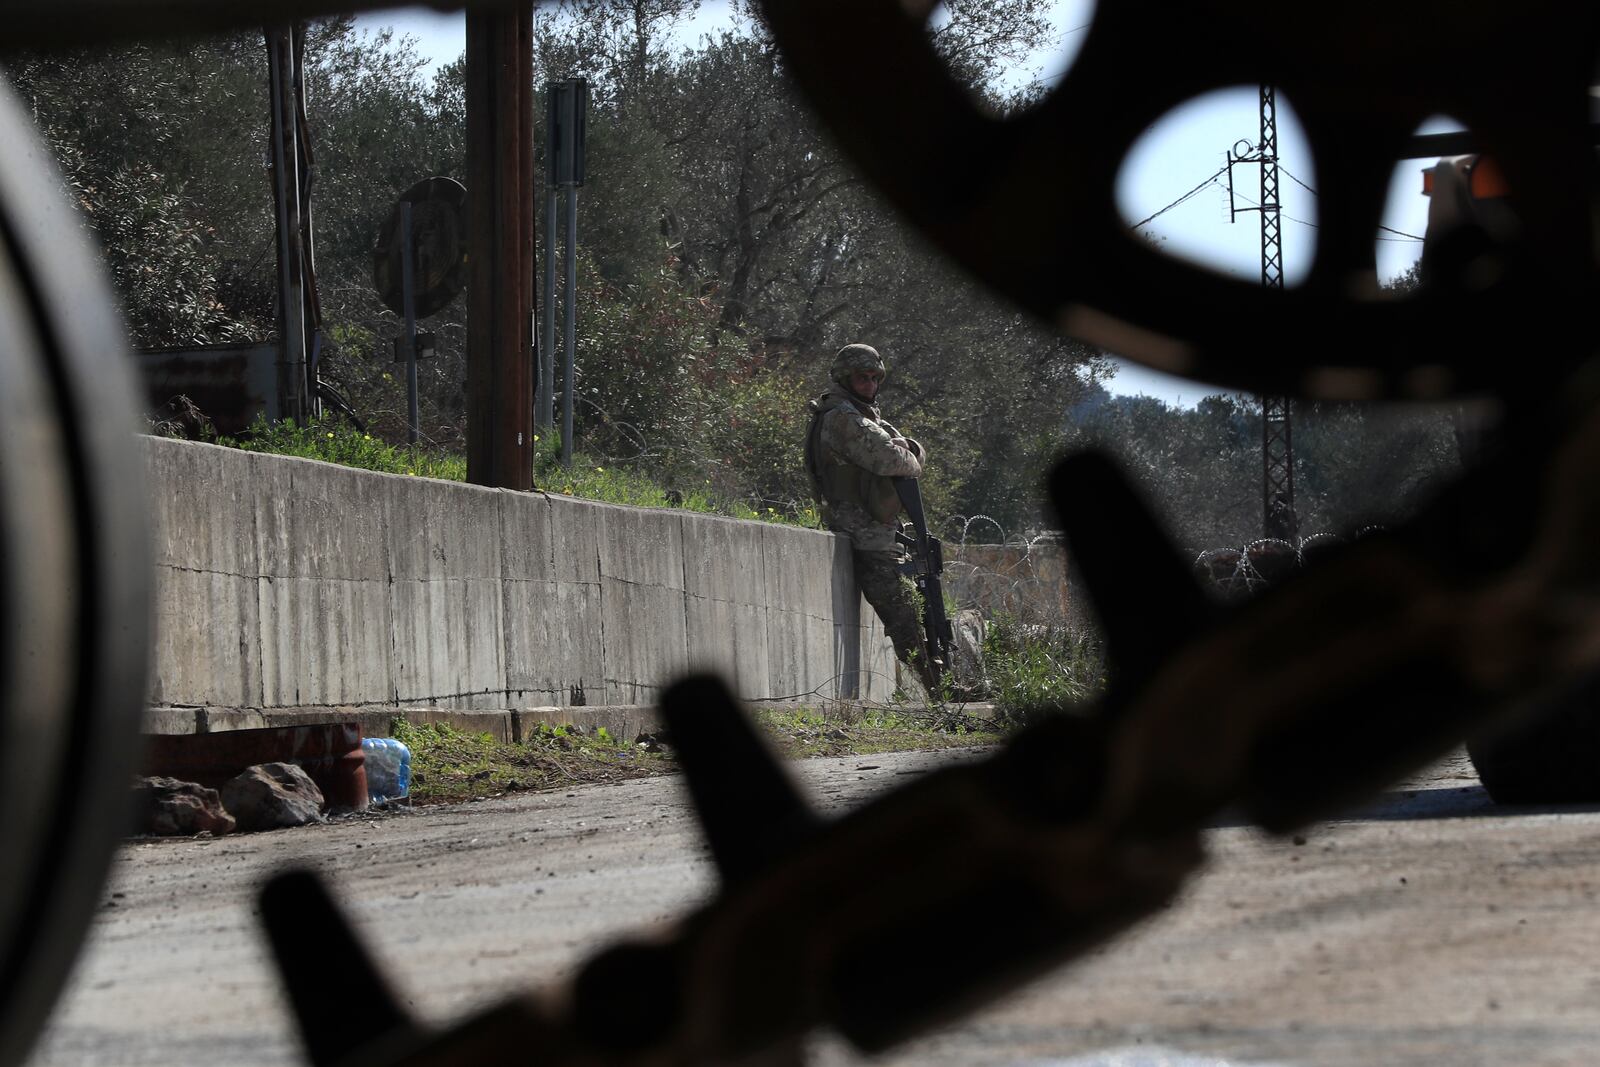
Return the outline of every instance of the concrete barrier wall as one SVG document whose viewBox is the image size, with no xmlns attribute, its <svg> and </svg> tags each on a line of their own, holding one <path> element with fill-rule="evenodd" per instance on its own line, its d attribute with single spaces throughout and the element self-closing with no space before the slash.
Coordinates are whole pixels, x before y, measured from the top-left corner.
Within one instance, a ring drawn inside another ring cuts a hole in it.
<svg viewBox="0 0 1600 1067">
<path fill-rule="evenodd" d="M 880 623 L 855 590 L 846 542 L 831 534 L 665 509 L 642 509 L 362 471 L 317 462 L 145 437 L 157 565 L 157 622 L 151 699 L 154 704 L 247 708 L 383 705 L 482 709 L 651 703 L 669 681 L 692 669 L 715 669 L 747 700 L 843 696 L 885 701 L 894 690 L 894 658 Z"/>
<path fill-rule="evenodd" d="M 961 606 L 976 608 L 988 617 L 1007 612 L 1030 622 L 1074 620 L 1070 590 L 1069 561 L 1062 544 L 1041 540 L 1021 545 L 946 545 L 946 585 Z"/>
</svg>

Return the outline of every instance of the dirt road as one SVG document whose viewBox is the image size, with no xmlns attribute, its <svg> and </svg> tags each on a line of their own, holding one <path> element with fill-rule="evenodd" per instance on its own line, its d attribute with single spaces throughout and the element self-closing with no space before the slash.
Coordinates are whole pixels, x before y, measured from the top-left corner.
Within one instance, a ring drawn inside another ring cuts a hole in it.
<svg viewBox="0 0 1600 1067">
<path fill-rule="evenodd" d="M 1174 907 L 1121 942 L 1005 1004 L 889 1056 L 894 1063 L 1200 1064 L 1266 1062 L 1288 1065 L 1590 1064 L 1600 1057 L 1600 812 L 1508 812 L 1490 807 L 1467 766 L 1455 760 L 1352 818 L 1317 827 L 1299 844 L 1228 825 L 1208 833 L 1213 865 Z M 253 892 L 266 873 L 290 861 L 310 865 L 330 877 L 412 1008 L 424 1019 L 443 1023 L 516 987 L 559 978 L 608 936 L 674 915 L 706 894 L 712 878 L 678 779 L 669 777 L 427 810 L 415 814 L 209 841 L 140 841 L 125 846 L 83 960 L 32 1067 L 102 1064 L 255 1065 L 299 1063 L 299 1051 L 252 915 Z M 810 761 L 799 768 L 821 806 L 835 810 L 960 754 L 900 754 Z M 824 1040 L 817 1059 L 843 1065 L 856 1057 Z"/>
</svg>

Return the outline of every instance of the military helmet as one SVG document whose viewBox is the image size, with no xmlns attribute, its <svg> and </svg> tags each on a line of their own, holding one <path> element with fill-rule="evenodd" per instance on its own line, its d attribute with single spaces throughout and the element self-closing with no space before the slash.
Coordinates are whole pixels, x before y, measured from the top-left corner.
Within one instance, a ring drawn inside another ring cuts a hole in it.
<svg viewBox="0 0 1600 1067">
<path fill-rule="evenodd" d="M 886 376 L 886 367 L 883 359 L 876 349 L 866 344 L 854 343 L 841 348 L 833 359 L 831 367 L 831 377 L 834 382 L 848 386 L 851 375 L 857 371 L 872 371 Z"/>
</svg>

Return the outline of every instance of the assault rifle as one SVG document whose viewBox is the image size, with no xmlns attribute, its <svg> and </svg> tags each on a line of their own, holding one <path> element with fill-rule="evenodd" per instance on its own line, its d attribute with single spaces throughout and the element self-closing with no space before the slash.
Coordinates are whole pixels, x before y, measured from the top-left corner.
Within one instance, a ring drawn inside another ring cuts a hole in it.
<svg viewBox="0 0 1600 1067">
<path fill-rule="evenodd" d="M 896 532 L 897 540 L 908 549 L 911 559 L 899 565 L 901 572 L 908 575 L 921 596 L 923 605 L 924 654 L 927 660 L 929 684 L 936 688 L 943 674 L 953 663 L 953 626 L 945 611 L 941 578 L 943 566 L 942 542 L 929 533 L 918 479 L 901 476 L 892 479 L 903 506 L 911 520 L 915 538 Z"/>
</svg>

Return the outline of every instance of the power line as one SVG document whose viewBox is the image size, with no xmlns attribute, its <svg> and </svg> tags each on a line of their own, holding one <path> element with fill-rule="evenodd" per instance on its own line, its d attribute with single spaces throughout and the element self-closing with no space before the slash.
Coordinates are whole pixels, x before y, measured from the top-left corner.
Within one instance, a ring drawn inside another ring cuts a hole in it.
<svg viewBox="0 0 1600 1067">
<path fill-rule="evenodd" d="M 1277 211 L 1282 217 L 1311 228 L 1320 228 L 1319 224 L 1307 221 L 1288 214 L 1280 209 Z M 1234 195 L 1243 200 L 1248 204 L 1253 207 L 1259 208 L 1261 206 L 1257 201 L 1253 200 L 1241 192 L 1236 191 Z"/>
<path fill-rule="evenodd" d="M 1132 225 L 1131 229 L 1139 229 L 1163 214 L 1180 205 L 1200 192 L 1210 185 L 1215 184 L 1216 180 L 1227 170 L 1228 166 L 1224 165 L 1186 193 L 1141 221 Z"/>
<path fill-rule="evenodd" d="M 1419 243 L 1425 241 L 1422 237 L 1379 224 L 1379 229 L 1397 235 L 1397 237 L 1376 237 L 1380 241 L 1390 241 L 1398 243 L 1402 240 L 1407 243 Z M 1309 228 L 1321 228 L 1320 224 L 1307 221 L 1280 211 L 1283 217 Z M 1260 207 L 1257 203 L 1244 194 L 1236 192 L 1236 196 L 1244 200 L 1253 207 Z"/>
<path fill-rule="evenodd" d="M 1092 24 L 1087 22 L 1064 31 L 1053 38 L 1053 43 L 1058 45 L 1062 43 L 1070 36 L 1089 28 Z M 1057 82 L 1064 78 L 1071 68 L 1070 63 L 1066 68 L 1044 79 L 1035 79 L 1039 84 L 1045 85 Z"/>
<path fill-rule="evenodd" d="M 1409 241 L 1418 242 L 1424 241 L 1423 237 L 1380 224 L 1377 228 L 1382 231 L 1394 234 Z M 1317 191 L 1285 168 L 1279 168 L 1296 183 L 1314 196 L 1320 196 Z M 1377 240 L 1392 240 L 1392 238 L 1381 238 Z M 1302 222 L 1303 225 L 1315 225 L 1308 223 Z M 1301 220 L 1295 219 L 1293 221 L 1301 222 Z"/>
<path fill-rule="evenodd" d="M 1308 185 L 1280 164 L 1280 170 L 1289 177 L 1297 184 L 1315 196 L 1319 195 L 1317 191 Z"/>
</svg>

